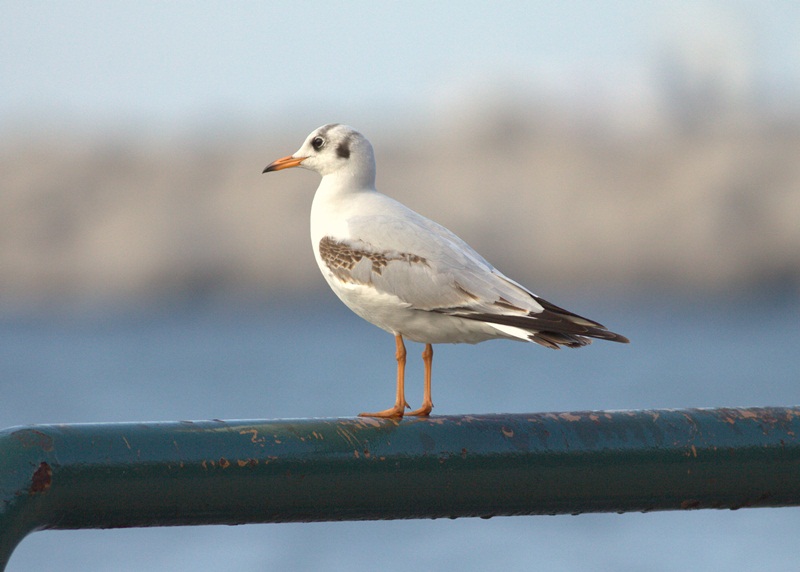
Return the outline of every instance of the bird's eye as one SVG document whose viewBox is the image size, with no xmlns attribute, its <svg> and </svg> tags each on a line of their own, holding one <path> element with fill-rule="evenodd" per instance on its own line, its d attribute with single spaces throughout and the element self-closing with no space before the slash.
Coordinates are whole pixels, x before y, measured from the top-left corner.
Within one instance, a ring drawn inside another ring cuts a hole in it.
<svg viewBox="0 0 800 572">
<path fill-rule="evenodd" d="M 313 148 L 318 151 L 319 150 L 323 147 L 325 142 L 323 138 L 321 137 L 315 137 L 312 141 L 311 143 Z"/>
</svg>

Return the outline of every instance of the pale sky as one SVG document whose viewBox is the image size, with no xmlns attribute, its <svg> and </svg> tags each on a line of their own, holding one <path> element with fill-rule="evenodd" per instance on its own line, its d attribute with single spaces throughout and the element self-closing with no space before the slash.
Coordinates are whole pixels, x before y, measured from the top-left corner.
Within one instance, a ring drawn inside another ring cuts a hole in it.
<svg viewBox="0 0 800 572">
<path fill-rule="evenodd" d="M 800 2 L 743 0 L 723 2 L 469 2 L 116 2 L 94 1 L 52 2 L 0 1 L 0 129 L 56 124 L 79 125 L 88 130 L 113 129 L 115 125 L 176 127 L 209 124 L 302 121 L 304 127 L 332 121 L 417 122 L 477 98 L 497 96 L 535 96 L 582 105 L 620 105 L 646 110 L 658 96 L 658 77 L 664 61 L 676 63 L 690 83 L 710 79 L 731 97 L 772 105 L 800 100 Z"/>
</svg>

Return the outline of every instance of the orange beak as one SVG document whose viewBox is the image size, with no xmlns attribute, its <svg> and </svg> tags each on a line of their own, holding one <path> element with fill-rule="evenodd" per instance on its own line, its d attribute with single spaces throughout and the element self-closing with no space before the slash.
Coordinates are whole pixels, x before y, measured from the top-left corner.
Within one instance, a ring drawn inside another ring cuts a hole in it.
<svg viewBox="0 0 800 572">
<path fill-rule="evenodd" d="M 307 157 L 296 158 L 292 156 L 288 156 L 276 160 L 269 164 L 262 172 L 262 174 L 265 173 L 295 167 L 300 165 Z"/>
</svg>

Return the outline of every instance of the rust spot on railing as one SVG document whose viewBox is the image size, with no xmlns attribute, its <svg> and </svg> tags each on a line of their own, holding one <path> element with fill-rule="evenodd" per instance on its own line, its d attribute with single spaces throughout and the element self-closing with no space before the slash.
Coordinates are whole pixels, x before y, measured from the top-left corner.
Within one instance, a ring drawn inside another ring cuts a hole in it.
<svg viewBox="0 0 800 572">
<path fill-rule="evenodd" d="M 30 494 L 44 493 L 51 487 L 52 481 L 52 469 L 49 464 L 45 462 L 41 462 L 40 464 L 33 474 L 29 490 Z"/>
<path fill-rule="evenodd" d="M 35 429 L 23 429 L 12 434 L 25 448 L 31 448 L 36 447 L 41 448 L 44 452 L 49 452 L 53 450 L 53 442 L 52 437 L 42 432 Z"/>
</svg>

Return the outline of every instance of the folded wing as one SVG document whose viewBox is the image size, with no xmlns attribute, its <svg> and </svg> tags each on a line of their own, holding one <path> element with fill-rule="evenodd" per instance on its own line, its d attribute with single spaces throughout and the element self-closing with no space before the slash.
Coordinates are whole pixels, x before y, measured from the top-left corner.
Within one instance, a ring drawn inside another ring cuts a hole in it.
<svg viewBox="0 0 800 572">
<path fill-rule="evenodd" d="M 588 345 L 593 338 L 626 343 L 628 338 L 609 331 L 601 324 L 561 308 L 535 295 L 498 271 L 462 240 L 444 227 L 421 217 L 373 216 L 349 221 L 351 236 L 381 236 L 381 244 L 375 244 L 357 238 L 345 240 L 327 236 L 320 241 L 319 248 L 321 257 L 328 268 L 341 282 L 372 286 L 379 292 L 395 296 L 410 308 L 489 324 L 504 336 L 533 342 L 555 349 Z M 375 232 L 374 225 L 380 225 L 380 232 Z"/>
</svg>

